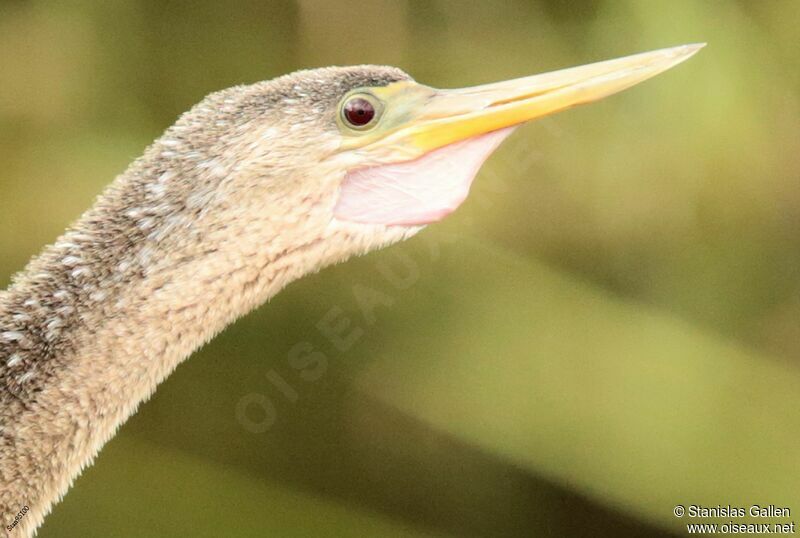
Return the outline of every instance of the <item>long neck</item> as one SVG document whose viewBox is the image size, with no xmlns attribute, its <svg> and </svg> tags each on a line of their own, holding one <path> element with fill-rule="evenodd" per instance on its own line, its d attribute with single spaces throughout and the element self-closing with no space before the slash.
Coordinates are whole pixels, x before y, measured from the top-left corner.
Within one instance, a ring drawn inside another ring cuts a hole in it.
<svg viewBox="0 0 800 538">
<path fill-rule="evenodd" d="M 136 162 L 73 228 L 35 259 L 6 292 L 0 292 L 0 520 L 6 527 L 25 506 L 29 509 L 13 532 L 23 536 L 32 534 L 56 500 L 64 493 L 74 478 L 137 407 L 180 362 L 236 318 L 255 307 L 309 269 L 297 263 L 298 256 L 321 257 L 316 243 L 305 243 L 275 229 L 274 240 L 264 243 L 270 221 L 220 222 L 212 217 L 231 201 L 217 201 L 202 191 L 169 184 L 177 175 L 144 159 Z"/>
</svg>

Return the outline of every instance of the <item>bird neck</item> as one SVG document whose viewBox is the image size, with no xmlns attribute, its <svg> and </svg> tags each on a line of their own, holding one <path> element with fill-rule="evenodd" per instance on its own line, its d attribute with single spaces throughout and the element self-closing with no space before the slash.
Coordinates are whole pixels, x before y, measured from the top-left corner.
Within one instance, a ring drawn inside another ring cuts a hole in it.
<svg viewBox="0 0 800 538">
<path fill-rule="evenodd" d="M 268 217 L 220 220 L 231 200 L 216 200 L 206 192 L 180 187 L 170 191 L 174 173 L 145 159 L 136 162 L 64 236 L 38 256 L 0 297 L 0 522 L 7 526 L 25 505 L 29 509 L 15 530 L 24 536 L 33 533 L 53 504 L 131 413 L 181 361 L 238 317 L 259 305 L 289 282 L 315 268 L 310 260 L 324 260 L 321 240 L 307 241 L 296 229 L 275 228 Z"/>
</svg>

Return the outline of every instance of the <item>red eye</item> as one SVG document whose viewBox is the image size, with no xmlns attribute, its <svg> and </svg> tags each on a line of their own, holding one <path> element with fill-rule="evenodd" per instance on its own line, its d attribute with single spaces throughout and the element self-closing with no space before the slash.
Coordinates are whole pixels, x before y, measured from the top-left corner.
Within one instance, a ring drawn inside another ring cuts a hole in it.
<svg viewBox="0 0 800 538">
<path fill-rule="evenodd" d="M 372 103 L 366 99 L 358 97 L 354 97 L 346 102 L 343 109 L 343 115 L 346 121 L 351 125 L 355 127 L 363 127 L 370 123 L 375 116 L 375 109 Z"/>
</svg>

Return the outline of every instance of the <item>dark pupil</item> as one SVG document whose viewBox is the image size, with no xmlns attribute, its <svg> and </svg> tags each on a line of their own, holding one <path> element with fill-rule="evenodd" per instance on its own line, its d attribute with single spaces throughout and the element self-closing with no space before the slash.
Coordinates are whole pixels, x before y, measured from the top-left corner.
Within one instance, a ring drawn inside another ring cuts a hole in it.
<svg viewBox="0 0 800 538">
<path fill-rule="evenodd" d="M 355 98 L 350 100 L 345 104 L 344 111 L 344 115 L 348 122 L 355 126 L 363 126 L 367 124 L 373 119 L 375 112 L 373 105 L 368 100 L 361 98 Z"/>
</svg>

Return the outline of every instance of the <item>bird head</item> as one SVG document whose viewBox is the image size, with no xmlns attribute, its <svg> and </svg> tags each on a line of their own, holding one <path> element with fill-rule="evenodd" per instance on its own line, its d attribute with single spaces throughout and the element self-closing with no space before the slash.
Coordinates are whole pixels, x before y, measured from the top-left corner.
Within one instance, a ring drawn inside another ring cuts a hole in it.
<svg viewBox="0 0 800 538">
<path fill-rule="evenodd" d="M 319 266 L 404 239 L 454 211 L 466 198 L 473 180 L 483 162 L 509 133 L 520 124 L 613 94 L 669 69 L 694 54 L 703 45 L 686 45 L 503 82 L 453 90 L 442 90 L 419 84 L 398 68 L 374 66 L 338 67 L 302 71 L 249 86 L 240 86 L 213 94 L 180 119 L 150 151 L 155 153 L 156 174 L 191 178 L 191 185 L 184 185 L 185 205 L 209 221 L 207 231 L 220 230 L 226 239 L 251 237 L 259 245 L 269 244 L 277 250 L 315 244 L 314 266 Z"/>
</svg>

